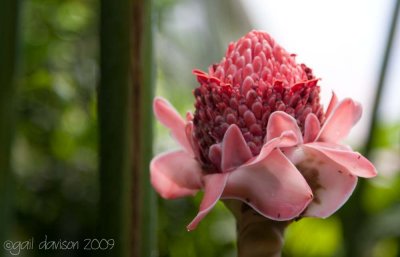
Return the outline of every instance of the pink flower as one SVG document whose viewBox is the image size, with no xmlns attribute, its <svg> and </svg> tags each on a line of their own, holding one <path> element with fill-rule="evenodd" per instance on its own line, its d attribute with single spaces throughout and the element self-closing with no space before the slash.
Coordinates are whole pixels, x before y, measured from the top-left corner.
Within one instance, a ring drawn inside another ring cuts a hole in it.
<svg viewBox="0 0 400 257">
<path fill-rule="evenodd" d="M 372 177 L 376 175 L 375 167 L 365 158 L 347 146 L 340 144 L 340 140 L 346 137 L 352 127 L 361 117 L 361 106 L 349 98 L 339 102 L 334 93 L 325 114 L 319 102 L 319 87 L 311 69 L 303 64 L 296 64 L 294 55 L 288 53 L 281 47 L 265 32 L 252 31 L 235 43 L 230 44 L 225 56 L 220 63 L 210 66 L 208 74 L 198 70 L 193 71 L 201 85 L 194 90 L 196 111 L 183 119 L 167 101 L 161 98 L 154 99 L 154 111 L 158 120 L 171 131 L 172 136 L 179 142 L 183 149 L 160 154 L 153 159 L 150 165 L 152 185 L 163 198 L 171 199 L 195 194 L 200 190 L 205 191 L 199 212 L 187 228 L 192 231 L 220 199 L 238 199 L 246 203 L 262 215 L 272 220 L 290 220 L 300 216 L 327 217 L 333 213 L 349 198 L 357 183 L 357 177 Z"/>
</svg>

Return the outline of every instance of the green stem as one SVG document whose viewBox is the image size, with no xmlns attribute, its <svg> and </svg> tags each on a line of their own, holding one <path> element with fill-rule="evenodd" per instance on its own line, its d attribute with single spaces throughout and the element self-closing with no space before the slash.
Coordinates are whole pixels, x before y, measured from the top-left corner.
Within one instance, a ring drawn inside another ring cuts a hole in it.
<svg viewBox="0 0 400 257">
<path fill-rule="evenodd" d="M 15 84 L 17 42 L 17 34 L 19 11 L 19 0 L 2 0 L 0 3 L 0 88 L 0 175 L 0 243 L 4 242 L 8 234 L 11 223 L 12 214 L 11 210 L 12 206 L 13 186 L 13 176 L 11 171 L 10 158 L 11 146 L 13 135 L 16 111 L 15 110 Z"/>
<path fill-rule="evenodd" d="M 131 43 L 131 0 L 123 0 L 115 1 L 101 0 L 100 33 L 100 67 L 101 77 L 98 94 L 99 132 L 99 162 L 100 184 L 100 215 L 99 230 L 102 237 L 116 240 L 112 253 L 106 251 L 100 252 L 106 256 L 131 256 L 131 237 L 130 233 L 132 212 L 131 190 L 132 184 L 132 176 L 131 172 L 132 166 L 132 126 L 131 122 L 132 114 L 131 108 L 132 104 Z"/>
<path fill-rule="evenodd" d="M 152 156 L 152 104 L 154 76 L 153 59 L 151 1 L 139 0 L 127 0 L 115 1 L 101 0 L 101 9 L 100 39 L 101 45 L 100 55 L 101 59 L 101 80 L 99 90 L 100 160 L 100 229 L 102 235 L 116 240 L 116 244 L 112 254 L 104 253 L 108 256 L 150 256 L 155 255 L 155 197 L 149 182 L 149 170 L 148 165 Z"/>
<path fill-rule="evenodd" d="M 268 219 L 262 216 L 246 204 L 236 200 L 225 200 L 224 203 L 234 215 L 237 223 L 237 237 L 238 257 L 280 257 L 282 251 L 284 240 L 284 232 L 289 222 L 279 222 Z"/>
<path fill-rule="evenodd" d="M 153 133 L 152 128 L 152 121 L 153 119 L 152 108 L 154 77 L 153 38 L 152 0 L 135 0 L 133 3 L 133 25 L 132 29 L 133 33 L 133 50 L 132 54 L 133 66 L 133 90 L 132 95 L 133 147 L 133 179 L 132 198 L 134 203 L 133 222 L 132 232 L 133 236 L 132 245 L 134 252 L 132 256 L 140 257 L 143 256 L 156 256 L 156 237 L 155 233 L 156 207 L 156 198 L 150 184 L 149 170 L 149 166 L 152 156 Z"/>
</svg>

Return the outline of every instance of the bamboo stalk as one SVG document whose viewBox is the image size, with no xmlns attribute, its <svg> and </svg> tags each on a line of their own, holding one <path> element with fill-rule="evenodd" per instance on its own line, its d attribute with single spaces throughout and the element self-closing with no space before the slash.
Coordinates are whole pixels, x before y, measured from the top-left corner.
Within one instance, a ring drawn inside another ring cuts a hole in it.
<svg viewBox="0 0 400 257">
<path fill-rule="evenodd" d="M 132 157 L 132 126 L 131 122 L 132 113 L 131 109 L 132 101 L 131 46 L 131 0 L 112 1 L 101 0 L 100 31 L 100 73 L 101 78 L 98 91 L 99 137 L 100 206 L 100 215 L 99 230 L 102 237 L 116 240 L 112 252 L 104 251 L 100 253 L 106 256 L 130 256 L 131 251 L 130 246 L 130 236 L 132 205 L 130 195 L 132 184 L 131 179 Z"/>
<path fill-rule="evenodd" d="M 154 192 L 150 185 L 149 170 L 149 166 L 152 156 L 153 133 L 152 128 L 152 107 L 154 78 L 153 45 L 152 0 L 135 0 L 133 3 L 132 15 L 133 21 L 132 34 L 133 49 L 132 55 L 133 65 L 132 69 L 133 77 L 132 107 L 133 123 L 133 165 L 132 170 L 134 175 L 133 180 L 132 197 L 134 205 L 132 233 L 133 235 L 132 242 L 133 252 L 132 256 L 137 257 L 147 257 L 156 255 L 156 240 L 155 231 L 156 209 L 156 200 Z"/>
<path fill-rule="evenodd" d="M 100 33 L 101 49 L 101 81 L 99 89 L 100 160 L 100 185 L 101 189 L 100 206 L 100 229 L 103 235 L 116 240 L 116 247 L 113 251 L 112 256 L 150 256 L 155 254 L 155 197 L 149 183 L 149 170 L 148 165 L 152 156 L 152 104 L 154 71 L 153 67 L 151 1 L 137 0 L 108 1 L 101 0 L 101 29 Z M 110 256 L 109 252 L 103 254 Z"/>
<path fill-rule="evenodd" d="M 13 177 L 11 169 L 10 160 L 11 145 L 14 132 L 14 126 L 16 113 L 15 106 L 15 89 L 16 79 L 15 79 L 17 59 L 16 55 L 18 42 L 17 39 L 17 34 L 19 11 L 19 1 L 15 0 L 2 0 L 0 3 L 0 89 L 1 87 L 0 96 L 0 242 L 3 243 L 7 238 L 12 221 L 12 214 L 11 212 L 13 199 Z M 2 251 L 1 255 L 6 252 Z"/>
</svg>

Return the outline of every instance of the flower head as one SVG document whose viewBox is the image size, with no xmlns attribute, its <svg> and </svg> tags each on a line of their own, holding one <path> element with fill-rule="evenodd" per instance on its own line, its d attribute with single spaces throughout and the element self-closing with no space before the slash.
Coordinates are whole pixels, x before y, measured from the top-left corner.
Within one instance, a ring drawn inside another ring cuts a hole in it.
<svg viewBox="0 0 400 257">
<path fill-rule="evenodd" d="M 212 161 L 209 155 L 209 149 L 213 144 L 221 142 L 226 131 L 230 125 L 235 124 L 239 127 L 254 157 L 258 155 L 263 145 L 266 134 L 266 128 L 270 115 L 276 111 L 283 111 L 295 118 L 299 126 L 303 131 L 306 116 L 313 112 L 321 123 L 324 118 L 324 112 L 319 100 L 319 87 L 311 69 L 304 65 L 295 63 L 295 55 L 288 53 L 280 46 L 266 33 L 259 31 L 252 31 L 236 42 L 229 45 L 225 56 L 220 63 L 210 66 L 208 74 L 197 70 L 193 71 L 201 85 L 194 90 L 196 110 L 194 114 L 194 136 L 199 143 L 200 153 L 200 159 L 205 169 L 218 170 L 218 165 L 209 166 Z"/>
<path fill-rule="evenodd" d="M 252 31 L 236 42 L 230 44 L 225 56 L 220 63 L 210 66 L 208 73 L 197 70 L 193 71 L 200 85 L 194 91 L 196 109 L 194 114 L 189 113 L 184 120 L 166 100 L 159 98 L 154 99 L 154 111 L 158 120 L 171 130 L 171 134 L 181 145 L 184 149 L 158 155 L 151 162 L 151 181 L 155 189 L 165 198 L 173 198 L 196 194 L 197 190 L 204 189 L 204 194 L 199 213 L 188 226 L 189 230 L 194 229 L 202 218 L 209 212 L 219 199 L 238 199 L 246 203 L 265 217 L 275 220 L 288 220 L 301 216 L 327 217 L 337 210 L 350 196 L 356 185 L 357 177 L 372 177 L 376 175 L 375 167 L 365 158 L 347 146 L 340 143 L 361 116 L 361 106 L 349 98 L 339 102 L 334 93 L 325 113 L 320 102 L 318 80 L 307 66 L 295 63 L 295 55 L 288 53 L 273 40 L 266 32 Z"/>
</svg>

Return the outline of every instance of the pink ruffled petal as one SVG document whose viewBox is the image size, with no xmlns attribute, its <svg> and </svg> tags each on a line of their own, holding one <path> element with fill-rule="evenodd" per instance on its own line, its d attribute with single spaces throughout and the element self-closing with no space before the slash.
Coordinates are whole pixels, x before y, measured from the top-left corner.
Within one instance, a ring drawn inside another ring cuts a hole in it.
<svg viewBox="0 0 400 257">
<path fill-rule="evenodd" d="M 306 117 L 304 128 L 304 143 L 313 142 L 316 138 L 320 130 L 320 123 L 318 119 L 315 114 L 311 113 Z"/>
<path fill-rule="evenodd" d="M 298 126 L 296 121 L 293 117 L 286 113 L 281 111 L 276 111 L 271 114 L 267 125 L 266 142 L 267 142 L 277 137 L 281 136 L 283 132 L 288 131 L 292 131 L 296 136 L 300 145 L 303 142 L 302 137 L 302 135 L 299 127 Z"/>
<path fill-rule="evenodd" d="M 155 189 L 163 198 L 172 199 L 195 194 L 202 186 L 201 180 L 202 174 L 201 168 L 196 160 L 185 151 L 180 150 L 178 151 L 174 151 L 161 154 L 157 156 L 151 161 L 150 166 L 151 183 Z"/>
<path fill-rule="evenodd" d="M 333 162 L 337 163 L 349 172 L 350 174 L 361 177 L 370 178 L 376 176 L 377 172 L 373 164 L 367 159 L 359 153 L 354 151 L 348 150 L 335 144 L 321 143 L 313 143 L 302 145 L 306 149 L 311 149 L 318 153 L 323 155 L 328 158 Z"/>
<path fill-rule="evenodd" d="M 244 165 L 246 166 L 255 164 L 265 159 L 269 155 L 271 151 L 275 148 L 289 147 L 294 146 L 303 142 L 302 135 L 300 129 L 297 124 L 296 120 L 291 116 L 281 111 L 277 111 L 272 113 L 269 119 L 267 127 L 266 137 L 266 141 L 261 150 L 258 156 L 257 156 Z"/>
<path fill-rule="evenodd" d="M 327 118 L 328 117 L 331 115 L 331 113 L 335 107 L 336 107 L 338 103 L 338 99 L 335 93 L 333 92 L 332 91 L 332 96 L 329 104 L 325 114 Z"/>
<path fill-rule="evenodd" d="M 243 165 L 243 166 L 247 166 L 256 164 L 259 162 L 263 161 L 271 152 L 273 150 L 276 148 L 281 148 L 290 147 L 294 146 L 298 144 L 298 138 L 293 131 L 285 131 L 278 137 L 276 137 L 269 141 L 264 144 L 260 152 L 257 156 L 253 158 Z"/>
<path fill-rule="evenodd" d="M 332 112 L 323 125 L 319 134 L 317 138 L 318 141 L 336 143 L 345 138 L 348 134 L 353 126 L 357 123 L 361 116 L 362 108 L 360 104 L 356 102 L 351 99 L 345 99 L 340 102 Z"/>
<path fill-rule="evenodd" d="M 153 108 L 156 118 L 165 126 L 171 130 L 172 135 L 180 144 L 183 148 L 191 154 L 193 154 L 193 151 L 186 135 L 186 123 L 173 106 L 166 100 L 160 97 L 156 97 L 153 102 Z"/>
<path fill-rule="evenodd" d="M 301 213 L 312 200 L 312 191 L 303 177 L 296 168 L 279 150 L 275 149 L 263 161 L 253 165 L 241 167 L 231 172 L 224 192 L 222 198 L 231 199 L 239 199 L 246 203 L 265 217 L 275 220 L 289 220 L 294 218 L 301 214 Z"/>
<path fill-rule="evenodd" d="M 357 177 L 353 175 L 339 165 L 323 155 L 310 152 L 305 147 L 304 152 L 306 156 L 305 161 L 304 161 L 296 165 L 305 178 L 312 189 L 314 194 L 314 198 L 304 213 L 304 216 L 309 216 L 325 218 L 331 215 L 343 205 L 348 199 L 354 190 L 357 183 Z"/>
<path fill-rule="evenodd" d="M 227 130 L 224 136 L 222 143 L 222 152 L 221 171 L 225 172 L 229 171 L 241 165 L 247 161 L 253 156 L 238 126 L 233 123 Z"/>
<path fill-rule="evenodd" d="M 199 212 L 197 215 L 187 227 L 187 230 L 190 231 L 195 229 L 200 221 L 208 214 L 215 205 L 220 198 L 225 188 L 229 173 L 217 173 L 213 174 L 207 175 L 203 177 L 205 186 L 204 187 L 204 195 L 202 201 L 200 205 Z"/>
<path fill-rule="evenodd" d="M 281 150 L 284 154 L 291 162 L 293 164 L 296 166 L 297 164 L 302 162 L 304 161 L 306 157 L 304 153 L 304 151 L 302 147 L 294 146 L 296 147 L 292 147 L 282 148 Z"/>
</svg>

